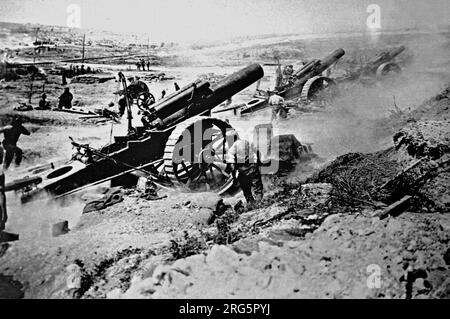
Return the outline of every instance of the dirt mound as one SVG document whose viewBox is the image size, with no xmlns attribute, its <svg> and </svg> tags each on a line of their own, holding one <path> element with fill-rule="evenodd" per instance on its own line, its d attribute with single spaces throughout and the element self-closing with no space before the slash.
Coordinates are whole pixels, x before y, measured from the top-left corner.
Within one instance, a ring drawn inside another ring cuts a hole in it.
<svg viewBox="0 0 450 319">
<path fill-rule="evenodd" d="M 433 160 L 437 160 L 446 154 L 450 152 L 450 120 L 443 120 L 441 121 L 422 121 L 414 123 L 410 123 L 394 135 L 394 142 L 397 149 L 405 148 L 407 153 L 411 156 L 417 158 L 427 157 Z"/>
<path fill-rule="evenodd" d="M 446 120 L 450 119 L 450 85 L 439 94 L 438 94 L 425 102 L 416 109 L 410 113 L 412 117 L 417 120 Z"/>
<path fill-rule="evenodd" d="M 267 240 L 254 240 L 255 251 L 248 255 L 237 253 L 232 247 L 222 246 L 214 246 L 207 254 L 200 254 L 181 259 L 170 265 L 159 265 L 152 272 L 134 277 L 128 290 L 124 292 L 116 289 L 107 294 L 111 298 L 204 298 L 204 292 L 208 290 L 210 298 L 445 298 L 448 294 L 448 280 L 449 270 L 444 260 L 449 239 L 448 230 L 448 219 L 444 222 L 433 216 L 410 215 L 382 221 L 363 215 L 356 216 L 350 215 L 335 215 L 328 217 L 318 230 L 303 241 L 289 240 L 276 242 Z"/>
<path fill-rule="evenodd" d="M 443 91 L 427 100 L 412 111 L 406 112 L 401 110 L 395 105 L 390 117 L 382 119 L 377 122 L 377 129 L 380 135 L 387 134 L 393 134 L 407 125 L 412 122 L 423 121 L 435 121 L 450 120 L 450 83 Z"/>
<path fill-rule="evenodd" d="M 450 121 L 446 120 L 411 120 L 393 136 L 395 146 L 386 150 L 369 154 L 352 153 L 341 156 L 307 181 L 313 183 L 329 183 L 333 185 L 333 206 L 345 208 L 349 205 L 378 207 L 381 202 L 390 205 L 408 195 L 413 196 L 413 211 L 430 211 L 450 212 L 449 172 L 450 142 Z"/>
</svg>

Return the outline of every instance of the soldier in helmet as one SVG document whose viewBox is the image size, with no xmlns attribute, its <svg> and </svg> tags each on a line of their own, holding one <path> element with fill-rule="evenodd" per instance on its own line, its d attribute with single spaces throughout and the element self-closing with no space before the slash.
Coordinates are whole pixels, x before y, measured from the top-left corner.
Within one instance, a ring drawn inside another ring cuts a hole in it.
<svg viewBox="0 0 450 319">
<path fill-rule="evenodd" d="M 4 152 L 2 147 L 0 144 L 0 237 L 2 231 L 5 230 L 6 223 L 8 218 L 7 213 L 6 205 L 5 186 L 5 177 L 3 167 L 3 158 Z"/>
<path fill-rule="evenodd" d="M 236 131 L 232 130 L 227 133 L 227 139 L 233 139 L 234 142 L 228 151 L 226 156 L 227 166 L 227 172 L 232 172 L 233 177 L 237 175 L 237 180 L 242 190 L 247 203 L 248 209 L 252 209 L 256 204 L 262 200 L 263 196 L 263 186 L 259 169 L 259 160 L 256 152 L 251 144 L 246 139 L 241 139 Z"/>
<path fill-rule="evenodd" d="M 69 109 L 72 108 L 72 104 L 73 96 L 68 87 L 67 87 L 64 89 L 64 93 L 59 97 L 59 101 L 58 108 L 60 109 L 65 108 Z"/>
<path fill-rule="evenodd" d="M 23 152 L 17 145 L 20 135 L 30 135 L 30 132 L 21 124 L 23 123 L 21 117 L 15 116 L 12 121 L 10 125 L 0 128 L 0 133 L 4 133 L 4 139 L 2 143 L 3 147 L 5 151 L 5 160 L 4 167 L 7 171 L 15 156 L 15 163 L 17 167 L 21 164 Z"/>
</svg>

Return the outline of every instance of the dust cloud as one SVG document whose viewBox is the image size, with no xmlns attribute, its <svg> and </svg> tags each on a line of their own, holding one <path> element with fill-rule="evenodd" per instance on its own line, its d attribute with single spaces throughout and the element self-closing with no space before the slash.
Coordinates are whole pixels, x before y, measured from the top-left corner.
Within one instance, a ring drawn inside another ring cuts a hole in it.
<svg viewBox="0 0 450 319">
<path fill-rule="evenodd" d="M 404 112 L 415 109 L 427 100 L 441 91 L 450 81 L 450 58 L 447 53 L 450 45 L 450 38 L 445 35 L 428 35 L 425 40 L 420 39 L 397 43 L 406 45 L 409 51 L 414 53 L 410 62 L 404 66 L 402 74 L 379 82 L 373 81 L 365 84 L 360 81 L 353 83 L 340 85 L 340 94 L 324 109 L 315 112 L 295 114 L 291 119 L 278 121 L 273 125 L 283 134 L 295 134 L 300 141 L 313 143 L 313 150 L 321 157 L 331 160 L 340 155 L 351 152 L 373 152 L 384 148 L 392 144 L 392 132 L 380 131 L 377 122 L 389 116 L 394 107 L 394 103 Z"/>
<path fill-rule="evenodd" d="M 52 225 L 64 221 L 68 221 L 70 230 L 76 226 L 81 216 L 83 208 L 85 204 L 81 199 L 73 198 L 69 201 L 64 202 L 60 202 L 52 200 L 48 197 L 43 197 L 38 200 L 23 204 L 21 203 L 19 194 L 9 192 L 7 195 L 8 215 L 9 217 L 7 225 L 9 230 L 19 233 L 21 240 L 31 240 L 52 238 Z"/>
</svg>

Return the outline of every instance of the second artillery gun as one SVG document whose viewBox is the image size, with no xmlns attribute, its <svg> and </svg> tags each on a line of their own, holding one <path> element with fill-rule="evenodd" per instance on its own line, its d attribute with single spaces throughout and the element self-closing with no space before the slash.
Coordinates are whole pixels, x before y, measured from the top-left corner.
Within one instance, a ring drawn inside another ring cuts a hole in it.
<svg viewBox="0 0 450 319">
<path fill-rule="evenodd" d="M 254 96 L 246 105 L 237 107 L 231 107 L 224 109 L 219 109 L 214 112 L 217 113 L 235 109 L 239 109 L 238 112 L 242 115 L 251 113 L 267 107 L 271 95 L 275 94 L 287 99 L 299 97 L 302 103 L 307 104 L 314 100 L 319 93 L 328 89 L 333 90 L 336 85 L 335 81 L 329 77 L 322 75 L 327 70 L 341 58 L 345 55 L 345 51 L 341 48 L 334 51 L 322 59 L 315 59 L 305 64 L 298 70 L 294 72 L 287 78 L 282 79 L 282 81 L 278 81 L 275 89 L 266 91 L 257 89 L 257 92 Z M 279 69 L 277 73 L 282 72 Z"/>
<path fill-rule="evenodd" d="M 232 127 L 225 121 L 210 117 L 210 110 L 262 78 L 264 74 L 262 67 L 258 64 L 253 64 L 234 73 L 212 86 L 208 81 L 198 80 L 145 109 L 146 126 L 131 127 L 131 101 L 128 100 L 129 134 L 124 136 L 115 136 L 113 143 L 99 149 L 94 148 L 71 141 L 78 151 L 73 158 L 62 166 L 44 171 L 40 170 L 26 178 L 18 181 L 8 186 L 11 191 L 20 188 L 25 192 L 21 200 L 27 201 L 35 198 L 44 193 L 54 198 L 58 198 L 78 192 L 88 187 L 107 181 L 117 181 L 136 177 L 130 173 L 136 173 L 151 179 L 161 186 L 181 187 L 190 191 L 210 191 L 223 192 L 234 185 L 234 179 L 225 172 L 225 156 L 228 149 L 234 141 L 227 138 L 227 131 Z"/>
<path fill-rule="evenodd" d="M 399 74 L 402 70 L 401 66 L 394 59 L 407 49 L 403 46 L 394 48 L 385 50 L 378 54 L 367 62 L 362 65 L 358 67 L 354 71 L 350 72 L 346 78 L 350 80 L 356 79 L 360 77 L 364 77 L 371 78 L 376 77 L 376 80 L 381 80 L 385 77 L 391 74 Z"/>
</svg>

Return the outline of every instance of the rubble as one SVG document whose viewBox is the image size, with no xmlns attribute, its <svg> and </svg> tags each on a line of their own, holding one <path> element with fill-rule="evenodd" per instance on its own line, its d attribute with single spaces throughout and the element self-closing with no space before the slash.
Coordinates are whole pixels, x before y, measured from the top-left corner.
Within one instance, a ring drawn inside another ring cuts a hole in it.
<svg viewBox="0 0 450 319">
<path fill-rule="evenodd" d="M 54 236 L 54 237 L 66 234 L 70 231 L 68 221 L 62 221 L 52 225 L 52 236 Z"/>
</svg>

